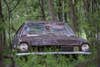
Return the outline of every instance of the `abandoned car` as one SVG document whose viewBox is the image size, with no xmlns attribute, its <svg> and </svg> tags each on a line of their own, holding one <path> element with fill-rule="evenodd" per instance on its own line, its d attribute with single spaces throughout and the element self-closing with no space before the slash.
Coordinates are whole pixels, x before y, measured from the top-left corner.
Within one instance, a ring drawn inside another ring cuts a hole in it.
<svg viewBox="0 0 100 67">
<path fill-rule="evenodd" d="M 57 22 L 51 22 L 41 21 L 37 22 L 27 21 L 26 23 L 22 24 L 22 25 L 19 29 L 15 35 L 14 39 L 13 40 L 13 48 L 19 52 L 24 53 L 26 53 L 30 51 L 39 53 L 40 52 L 50 52 L 55 54 L 57 53 L 61 54 L 59 53 L 64 54 L 89 54 L 90 48 L 89 43 L 87 42 L 88 41 L 82 38 L 80 38 L 76 36 L 75 35 L 73 31 L 67 23 Z"/>
</svg>

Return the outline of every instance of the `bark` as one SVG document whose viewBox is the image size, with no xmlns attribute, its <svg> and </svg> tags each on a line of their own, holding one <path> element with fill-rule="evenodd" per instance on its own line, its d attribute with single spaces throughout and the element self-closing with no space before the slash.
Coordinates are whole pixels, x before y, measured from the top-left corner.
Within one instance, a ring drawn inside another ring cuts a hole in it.
<svg viewBox="0 0 100 67">
<path fill-rule="evenodd" d="M 41 18 L 42 20 L 46 20 L 45 11 L 44 9 L 46 8 L 44 8 L 45 0 L 39 0 L 40 4 L 41 14 Z"/>
<path fill-rule="evenodd" d="M 98 40 L 97 43 L 97 57 L 96 64 L 97 62 L 97 67 L 100 67 L 100 40 Z"/>
<path fill-rule="evenodd" d="M 3 24 L 3 16 L 2 11 L 1 0 L 0 1 L 0 25 L 1 23 L 0 28 L 0 51 L 4 50 L 3 49 L 4 41 L 3 37 L 4 38 L 2 27 L 4 26 L 2 26 Z"/>
<path fill-rule="evenodd" d="M 63 22 L 67 22 L 67 12 L 65 12 L 65 6 L 66 8 L 65 4 L 67 4 L 65 2 L 67 1 L 63 0 L 62 5 L 62 17 L 63 21 L 62 19 Z"/>
<path fill-rule="evenodd" d="M 84 2 L 84 8 L 87 13 L 89 12 L 89 8 L 90 4 L 89 2 L 91 1 L 87 0 L 83 0 Z"/>
<path fill-rule="evenodd" d="M 75 33 L 79 32 L 78 31 L 78 27 L 77 18 L 75 7 L 75 2 L 72 2 L 75 0 L 69 0 L 70 13 L 70 15 L 72 22 L 72 27 Z"/>
<path fill-rule="evenodd" d="M 96 26 L 97 26 L 97 30 L 96 35 L 97 33 L 97 40 L 96 38 L 97 42 L 96 44 L 97 46 L 96 45 L 97 50 L 97 56 L 96 54 L 97 60 L 96 59 L 97 65 L 97 67 L 100 67 L 100 29 L 99 31 L 100 27 L 98 23 Z"/>
<path fill-rule="evenodd" d="M 58 15 L 59 21 L 63 21 L 62 11 L 63 9 L 63 4 L 62 6 L 63 2 L 62 0 L 58 0 Z"/>
<path fill-rule="evenodd" d="M 4 23 L 4 19 L 2 11 L 2 4 L 1 0 L 0 1 L 0 67 L 5 67 L 6 65 L 4 63 L 4 58 L 7 59 L 5 58 L 10 59 L 11 59 L 12 63 L 12 66 L 10 67 L 15 67 L 15 63 L 13 57 L 13 56 L 8 55 L 4 56 L 3 53 L 5 46 L 5 32 Z"/>
<path fill-rule="evenodd" d="M 56 12 L 55 14 L 54 5 L 53 1 L 55 0 L 48 0 L 48 3 L 49 13 L 51 17 L 52 22 L 53 21 L 57 21 Z"/>
<path fill-rule="evenodd" d="M 0 1 L 0 21 L 4 21 L 3 15 L 2 12 L 2 7 L 1 0 Z"/>
<path fill-rule="evenodd" d="M 2 54 L 4 42 L 4 36 L 2 28 L 4 26 L 1 27 L 2 24 L 3 26 L 3 20 L 4 22 L 2 11 L 2 7 L 1 0 L 0 1 L 0 66 L 3 67 L 4 67 L 3 56 Z"/>
</svg>

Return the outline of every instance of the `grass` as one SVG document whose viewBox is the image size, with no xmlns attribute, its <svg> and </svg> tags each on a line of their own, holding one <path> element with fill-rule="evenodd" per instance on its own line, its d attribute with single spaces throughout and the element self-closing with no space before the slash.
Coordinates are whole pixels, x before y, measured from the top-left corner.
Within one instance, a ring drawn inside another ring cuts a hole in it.
<svg viewBox="0 0 100 67">
<path fill-rule="evenodd" d="M 69 55 L 31 55 L 27 56 L 27 60 L 26 57 L 16 57 L 16 63 L 18 66 L 19 67 L 75 67 L 75 65 L 81 62 L 84 62 L 88 57 L 82 55 L 78 56 L 78 59 L 77 60 L 72 57 L 72 55 L 68 56 Z M 95 64 L 92 65 L 88 67 L 95 67 Z"/>
<path fill-rule="evenodd" d="M 18 58 L 16 59 L 17 63 L 19 66 L 20 67 L 74 67 L 69 63 L 73 62 L 72 63 L 74 62 L 69 60 L 71 59 L 64 57 L 66 56 L 60 55 L 41 55 L 43 56 L 39 55 L 31 55 L 27 57 L 27 61 L 26 62 L 25 57 L 20 59 L 21 58 Z"/>
<path fill-rule="evenodd" d="M 89 59 L 89 61 L 93 59 L 96 54 L 95 53 L 91 55 L 77 55 L 77 60 L 74 56 L 73 58 L 73 55 L 49 55 L 51 54 L 47 55 L 36 55 L 22 56 L 24 57 L 20 56 L 15 56 L 15 59 L 14 57 L 16 64 L 16 66 L 19 67 L 75 67 L 76 65 L 81 63 L 82 65 L 88 64 L 88 66 L 86 67 L 96 67 L 96 64 L 94 62 L 90 63 L 92 62 L 87 63 L 86 61 L 88 61 Z M 11 64 L 11 60 L 5 60 L 5 64 Z M 16 53 L 15 51 L 14 55 Z M 84 63 L 85 61 L 85 64 Z"/>
</svg>

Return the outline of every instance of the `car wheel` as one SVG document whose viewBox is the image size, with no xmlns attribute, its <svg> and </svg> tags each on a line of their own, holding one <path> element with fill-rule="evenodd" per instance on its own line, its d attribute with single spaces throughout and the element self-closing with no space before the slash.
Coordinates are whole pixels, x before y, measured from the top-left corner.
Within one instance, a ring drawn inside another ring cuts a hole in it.
<svg viewBox="0 0 100 67">
<path fill-rule="evenodd" d="M 29 48 L 28 44 L 26 43 L 20 43 L 19 48 L 20 51 L 23 52 L 27 52 Z"/>
</svg>

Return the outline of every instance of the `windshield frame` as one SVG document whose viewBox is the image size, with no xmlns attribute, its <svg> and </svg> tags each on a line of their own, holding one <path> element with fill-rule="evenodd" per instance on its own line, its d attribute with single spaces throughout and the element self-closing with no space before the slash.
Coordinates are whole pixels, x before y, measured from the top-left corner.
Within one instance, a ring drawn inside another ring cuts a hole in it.
<svg viewBox="0 0 100 67">
<path fill-rule="evenodd" d="M 52 33 L 56 35 L 58 34 L 58 35 L 63 35 L 63 33 L 61 33 L 59 34 L 59 32 L 52 32 L 51 27 L 57 25 L 59 26 L 59 24 L 55 24 L 55 23 L 49 24 L 49 23 L 28 23 L 24 25 L 22 31 L 21 35 L 24 35 L 23 32 L 25 32 L 25 27 L 30 27 L 28 26 L 29 24 L 36 25 L 36 24 L 39 24 L 39 25 L 42 24 L 42 26 L 44 30 L 41 31 L 41 33 L 40 32 L 37 32 L 37 33 L 32 33 L 32 34 L 48 34 L 48 33 Z M 66 35 L 66 36 L 75 36 L 75 34 L 72 29 L 67 23 L 62 24 L 63 27 L 64 27 L 65 32 L 64 35 Z M 48 27 L 49 26 L 50 29 L 46 29 L 46 27 Z M 26 34 L 30 34 L 27 31 Z M 34 26 L 33 27 L 34 28 Z M 56 34 L 56 33 L 58 33 Z"/>
</svg>

